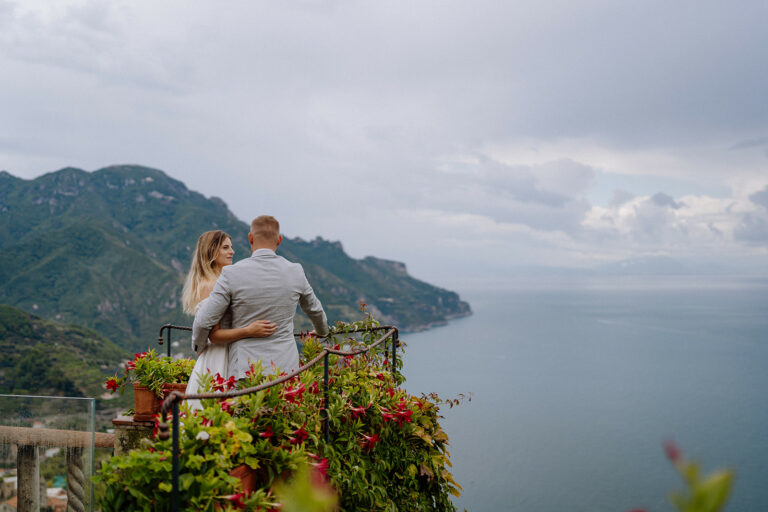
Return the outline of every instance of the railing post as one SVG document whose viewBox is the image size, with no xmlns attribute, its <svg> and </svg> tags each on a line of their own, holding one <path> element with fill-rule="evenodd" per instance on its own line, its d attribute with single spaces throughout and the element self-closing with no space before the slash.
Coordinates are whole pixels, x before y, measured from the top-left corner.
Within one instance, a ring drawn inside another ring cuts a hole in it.
<svg viewBox="0 0 768 512">
<path fill-rule="evenodd" d="M 327 444 L 329 440 L 329 419 L 328 415 L 329 389 L 329 355 L 327 351 L 324 357 L 324 394 L 322 416 L 324 439 Z"/>
<path fill-rule="evenodd" d="M 179 459 L 180 455 L 179 450 L 179 402 L 174 395 L 172 405 L 173 422 L 172 443 L 172 512 L 178 512 L 179 508 Z"/>
<path fill-rule="evenodd" d="M 166 342 L 167 348 L 166 346 L 167 352 L 167 356 L 171 358 L 171 350 L 172 352 L 171 343 L 171 330 L 170 328 L 166 330 Z"/>
<path fill-rule="evenodd" d="M 393 376 L 397 374 L 397 355 L 398 335 L 398 331 L 399 330 L 395 329 L 392 336 L 392 351 L 391 368 L 391 372 Z"/>
<path fill-rule="evenodd" d="M 83 447 L 67 447 L 67 512 L 85 512 L 85 493 L 84 488 L 86 481 L 83 469 Z"/>
<path fill-rule="evenodd" d="M 17 450 L 18 502 L 18 512 L 39 512 L 40 508 L 40 480 L 38 447 L 33 445 L 19 445 Z"/>
</svg>

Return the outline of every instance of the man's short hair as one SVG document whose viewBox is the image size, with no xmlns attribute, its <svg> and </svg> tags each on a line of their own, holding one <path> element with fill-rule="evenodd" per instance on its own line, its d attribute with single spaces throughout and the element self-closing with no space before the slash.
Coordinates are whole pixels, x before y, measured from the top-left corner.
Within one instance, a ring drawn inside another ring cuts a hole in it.
<svg viewBox="0 0 768 512">
<path fill-rule="evenodd" d="M 267 215 L 263 215 L 254 219 L 251 224 L 250 231 L 254 238 L 259 240 L 272 242 L 277 240 L 280 235 L 280 231 L 279 222 L 274 217 Z"/>
</svg>

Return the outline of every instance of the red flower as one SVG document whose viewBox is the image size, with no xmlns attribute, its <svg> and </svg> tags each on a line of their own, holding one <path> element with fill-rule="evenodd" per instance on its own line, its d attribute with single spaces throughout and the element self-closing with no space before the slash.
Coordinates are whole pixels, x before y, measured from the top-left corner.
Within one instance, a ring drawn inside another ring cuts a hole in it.
<svg viewBox="0 0 768 512">
<path fill-rule="evenodd" d="M 361 446 L 364 450 L 369 451 L 375 447 L 376 443 L 380 441 L 378 434 L 373 434 L 372 436 L 368 436 L 362 433 L 362 438 Z"/>
<path fill-rule="evenodd" d="M 221 408 L 223 412 L 231 413 L 230 411 L 234 403 L 232 400 L 222 400 L 220 403 Z"/>
<path fill-rule="evenodd" d="M 119 386 L 116 377 L 112 377 L 106 381 L 106 389 L 111 391 L 113 393 L 117 390 Z"/>
<path fill-rule="evenodd" d="M 204 426 L 211 426 L 213 425 L 212 420 L 202 417 L 201 420 L 201 425 Z"/>
<path fill-rule="evenodd" d="M 283 397 L 287 402 L 292 403 L 298 403 L 298 401 L 302 400 L 303 394 L 305 390 L 305 386 L 302 382 L 298 387 L 286 387 L 283 392 Z"/>
<path fill-rule="evenodd" d="M 352 418 L 355 419 L 362 415 L 365 415 L 367 407 L 350 407 L 350 409 L 352 413 Z M 369 406 L 371 405 L 370 403 Z"/>
<path fill-rule="evenodd" d="M 221 391 L 230 390 L 236 387 L 237 381 L 234 376 L 230 376 L 229 379 L 224 379 L 218 372 L 213 379 L 212 386 L 214 391 Z"/>
<path fill-rule="evenodd" d="M 395 394 L 395 392 L 393 388 L 389 388 L 386 390 L 386 394 L 391 398 L 393 398 Z"/>
<path fill-rule="evenodd" d="M 289 440 L 291 444 L 297 445 L 301 443 L 308 438 L 308 434 L 304 428 L 304 425 L 292 433 L 296 437 L 290 437 Z"/>
<path fill-rule="evenodd" d="M 398 411 L 396 414 L 397 418 L 396 420 L 399 426 L 402 426 L 404 422 L 411 422 L 412 412 L 411 410 L 406 410 L 404 411 Z"/>
<path fill-rule="evenodd" d="M 376 378 L 382 381 L 385 381 L 385 376 L 380 372 L 376 374 Z"/>
<path fill-rule="evenodd" d="M 266 431 L 259 434 L 259 437 L 264 438 L 270 438 L 274 436 L 274 434 L 271 428 L 271 425 L 269 425 L 266 430 Z"/>
<path fill-rule="evenodd" d="M 317 394 L 320 392 L 318 383 L 316 382 L 318 381 L 315 381 L 309 386 L 308 391 L 312 394 Z"/>
<path fill-rule="evenodd" d="M 224 391 L 225 379 L 218 373 L 216 373 L 212 380 L 212 387 L 214 391 Z"/>
<path fill-rule="evenodd" d="M 328 460 L 327 458 L 322 458 L 319 462 L 315 463 L 310 463 L 311 466 L 315 468 L 315 469 L 322 477 L 322 481 L 327 481 L 328 476 L 327 475 L 327 471 L 329 467 Z"/>
<path fill-rule="evenodd" d="M 329 467 L 327 458 L 322 458 L 316 454 L 311 452 L 306 452 L 308 456 L 316 462 L 310 462 L 309 464 L 315 468 L 322 476 L 323 480 L 327 480 L 327 470 Z"/>
<path fill-rule="evenodd" d="M 245 504 L 242 499 L 245 495 L 245 492 L 241 492 L 236 494 L 228 496 L 228 498 L 232 503 L 232 504 L 235 508 L 239 508 L 244 509 L 246 505 Z"/>
<path fill-rule="evenodd" d="M 392 412 L 387 409 L 382 407 L 381 410 L 383 421 L 385 423 L 388 421 L 393 421 L 395 420 L 395 416 Z"/>
<path fill-rule="evenodd" d="M 682 454 L 679 448 L 674 442 L 668 440 L 663 442 L 663 446 L 667 456 L 672 462 L 676 464 L 682 460 Z"/>
</svg>

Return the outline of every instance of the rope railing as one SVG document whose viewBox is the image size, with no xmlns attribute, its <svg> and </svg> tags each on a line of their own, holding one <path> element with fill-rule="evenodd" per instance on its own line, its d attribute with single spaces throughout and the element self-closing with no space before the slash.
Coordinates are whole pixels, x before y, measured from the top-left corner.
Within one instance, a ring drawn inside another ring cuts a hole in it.
<svg viewBox="0 0 768 512">
<path fill-rule="evenodd" d="M 160 440 L 166 440 L 170 437 L 168 431 L 167 415 L 170 409 L 172 416 L 172 508 L 172 512 L 178 512 L 179 498 L 179 402 L 190 399 L 227 399 L 254 393 L 276 386 L 294 378 L 317 364 L 322 358 L 324 362 L 323 383 L 323 399 L 320 411 L 325 443 L 329 442 L 329 421 L 327 409 L 329 398 L 329 355 L 348 356 L 352 357 L 367 352 L 383 343 L 388 339 L 392 339 L 392 348 L 390 364 L 391 372 L 394 376 L 397 371 L 397 347 L 399 343 L 398 328 L 391 326 L 382 326 L 362 329 L 358 329 L 335 333 L 347 335 L 355 333 L 386 330 L 385 334 L 369 345 L 353 350 L 343 350 L 326 347 L 316 356 L 308 362 L 292 372 L 265 383 L 252 387 L 222 392 L 192 393 L 182 393 L 174 391 L 168 395 L 162 403 L 161 412 L 161 421 L 158 426 Z M 183 327 L 166 324 L 161 328 L 158 342 L 162 344 L 163 330 L 168 329 L 168 351 L 170 356 L 170 329 L 177 329 L 191 331 L 190 327 Z M 389 355 L 386 347 L 385 354 Z"/>
</svg>

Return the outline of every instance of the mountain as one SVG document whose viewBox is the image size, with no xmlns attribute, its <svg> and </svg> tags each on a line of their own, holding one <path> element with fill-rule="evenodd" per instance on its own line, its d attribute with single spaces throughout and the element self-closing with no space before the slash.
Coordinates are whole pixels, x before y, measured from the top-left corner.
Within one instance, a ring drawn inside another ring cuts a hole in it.
<svg viewBox="0 0 768 512">
<path fill-rule="evenodd" d="M 192 319 L 181 312 L 180 292 L 193 247 L 201 231 L 220 228 L 231 234 L 237 255 L 250 254 L 247 242 L 248 224 L 236 218 L 221 199 L 205 197 L 159 170 L 138 166 L 112 166 L 91 173 L 70 167 L 30 180 L 19 179 L 4 171 L 0 175 L 0 302 L 64 323 L 74 323 L 93 328 L 125 348 L 136 349 L 156 343 L 158 328 L 165 323 L 189 325 Z M 370 257 L 359 260 L 349 257 L 338 242 L 286 238 L 277 252 L 290 260 L 302 263 L 316 293 L 326 307 L 329 321 L 359 319 L 358 301 L 364 300 L 384 323 L 393 323 L 405 331 L 422 329 L 471 312 L 468 304 L 460 300 L 457 294 L 409 277 L 404 264 Z M 310 325 L 303 315 L 296 320 L 299 328 Z"/>
<path fill-rule="evenodd" d="M 44 320 L 39 317 L 6 305 L 0 305 L 0 349 L 3 355 L 0 359 L 0 393 L 13 394 L 42 394 L 50 396 L 98 396 L 104 393 L 103 385 L 104 379 L 113 374 L 121 360 L 129 358 L 130 354 L 92 330 L 72 325 L 64 325 Z"/>
</svg>

